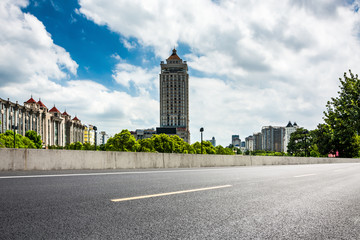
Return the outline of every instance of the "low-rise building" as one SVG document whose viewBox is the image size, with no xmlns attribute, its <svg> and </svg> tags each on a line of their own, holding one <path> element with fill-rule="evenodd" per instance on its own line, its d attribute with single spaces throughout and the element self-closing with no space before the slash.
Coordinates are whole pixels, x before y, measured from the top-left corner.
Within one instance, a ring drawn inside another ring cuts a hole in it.
<svg viewBox="0 0 360 240">
<path fill-rule="evenodd" d="M 156 131 L 152 128 L 150 129 L 137 129 L 134 131 L 130 131 L 130 132 L 135 138 L 137 140 L 143 139 L 150 138 L 155 134 L 156 134 Z"/>
<path fill-rule="evenodd" d="M 14 103 L 9 100 L 4 100 L 0 98 L 0 119 L 1 123 L 0 128 L 0 133 L 3 133 L 7 130 L 12 130 L 17 129 L 17 133 L 24 136 L 27 131 L 32 130 L 41 136 L 44 147 L 52 145 L 63 146 L 70 143 L 78 141 L 83 142 L 83 137 L 84 125 L 82 125 L 80 120 L 75 116 L 72 120 L 70 115 L 67 112 L 61 113 L 55 106 L 49 110 L 40 100 L 36 101 L 31 97 L 28 101 L 24 102 L 24 105 L 20 105 L 17 101 Z"/>
</svg>

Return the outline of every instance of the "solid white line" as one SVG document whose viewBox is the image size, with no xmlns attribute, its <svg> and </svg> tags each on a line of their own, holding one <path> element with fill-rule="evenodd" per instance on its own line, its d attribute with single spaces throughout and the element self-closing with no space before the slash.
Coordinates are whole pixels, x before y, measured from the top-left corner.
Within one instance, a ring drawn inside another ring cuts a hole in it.
<svg viewBox="0 0 360 240">
<path fill-rule="evenodd" d="M 204 188 L 185 190 L 173 192 L 163 193 L 148 195 L 147 195 L 132 197 L 116 199 L 111 199 L 112 202 L 118 202 L 134 200 L 141 199 L 157 197 L 164 196 L 179 194 L 188 193 L 193 192 L 210 190 L 222 188 L 230 187 L 233 185 L 224 185 L 220 186 L 217 186 Z"/>
<path fill-rule="evenodd" d="M 294 178 L 297 178 L 304 177 L 318 175 L 316 174 L 304 174 L 306 175 L 302 175 L 294 176 Z"/>
<path fill-rule="evenodd" d="M 183 170 L 163 171 L 152 171 L 132 172 L 116 172 L 96 173 L 89 173 L 69 174 L 64 174 L 44 175 L 32 175 L 12 176 L 0 176 L 0 179 L 8 179 L 29 178 L 36 178 L 55 177 L 84 176 L 90 176 L 111 175 L 121 175 L 138 174 L 142 174 L 163 173 L 169 173 L 190 172 L 203 172 L 208 171 L 227 170 L 224 168 L 218 168 L 214 169 L 208 169 L 188 170 Z"/>
</svg>

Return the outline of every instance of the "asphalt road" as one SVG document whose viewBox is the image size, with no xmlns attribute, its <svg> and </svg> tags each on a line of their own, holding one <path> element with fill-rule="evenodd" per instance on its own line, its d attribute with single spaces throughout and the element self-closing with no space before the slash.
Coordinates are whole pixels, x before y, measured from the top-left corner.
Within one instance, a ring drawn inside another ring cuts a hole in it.
<svg viewBox="0 0 360 240">
<path fill-rule="evenodd" d="M 21 172 L 0 172 L 0 239 L 360 239 L 360 164 L 337 164 L 249 167 L 186 169 L 143 170 L 123 171 L 116 170 L 105 171 Z"/>
</svg>

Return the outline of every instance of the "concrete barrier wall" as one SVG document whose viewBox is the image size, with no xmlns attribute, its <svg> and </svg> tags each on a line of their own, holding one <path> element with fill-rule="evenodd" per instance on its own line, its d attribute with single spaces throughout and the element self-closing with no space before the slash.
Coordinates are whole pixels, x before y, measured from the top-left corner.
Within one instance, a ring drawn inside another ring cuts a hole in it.
<svg viewBox="0 0 360 240">
<path fill-rule="evenodd" d="M 242 166 L 278 165 L 301 164 L 341 163 L 360 163 L 360 159 L 342 158 L 311 158 L 289 157 L 263 156 L 222 155 L 204 155 L 182 154 L 156 153 L 111 152 L 92 151 L 58 150 L 28 149 L 18 149 L 0 148 L 0 171 L 17 170 L 55 170 L 78 169 L 126 169 L 149 168 L 181 168 L 204 167 Z"/>
</svg>

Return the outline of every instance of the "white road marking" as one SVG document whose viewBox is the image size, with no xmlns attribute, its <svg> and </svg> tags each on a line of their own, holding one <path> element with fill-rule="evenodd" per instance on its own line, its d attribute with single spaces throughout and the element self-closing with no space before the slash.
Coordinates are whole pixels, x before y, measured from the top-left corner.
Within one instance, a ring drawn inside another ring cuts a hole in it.
<svg viewBox="0 0 360 240">
<path fill-rule="evenodd" d="M 221 185 L 223 186 L 218 186 L 203 188 L 194 189 L 186 190 L 171 192 L 163 193 L 148 195 L 138 196 L 125 198 L 115 199 L 111 199 L 112 202 L 118 202 L 134 200 L 149 198 L 164 196 L 179 194 L 188 193 L 193 192 L 210 190 L 217 189 L 221 188 L 232 187 L 232 185 Z"/>
<path fill-rule="evenodd" d="M 211 171 L 226 170 L 226 168 L 217 168 L 213 169 L 207 169 L 187 170 L 182 170 L 162 171 L 153 171 L 125 172 L 116 172 L 96 173 L 88 173 L 68 174 L 63 174 L 43 175 L 32 175 L 12 176 L 0 176 L 0 179 L 8 179 L 29 178 L 37 178 L 54 177 L 85 176 L 90 176 L 111 175 L 119 175 L 138 174 L 142 174 L 163 173 L 169 173 L 190 172 L 200 172 Z"/>
<path fill-rule="evenodd" d="M 307 174 L 303 175 L 299 175 L 293 177 L 295 178 L 306 177 L 311 176 L 318 175 L 316 174 Z"/>
</svg>

